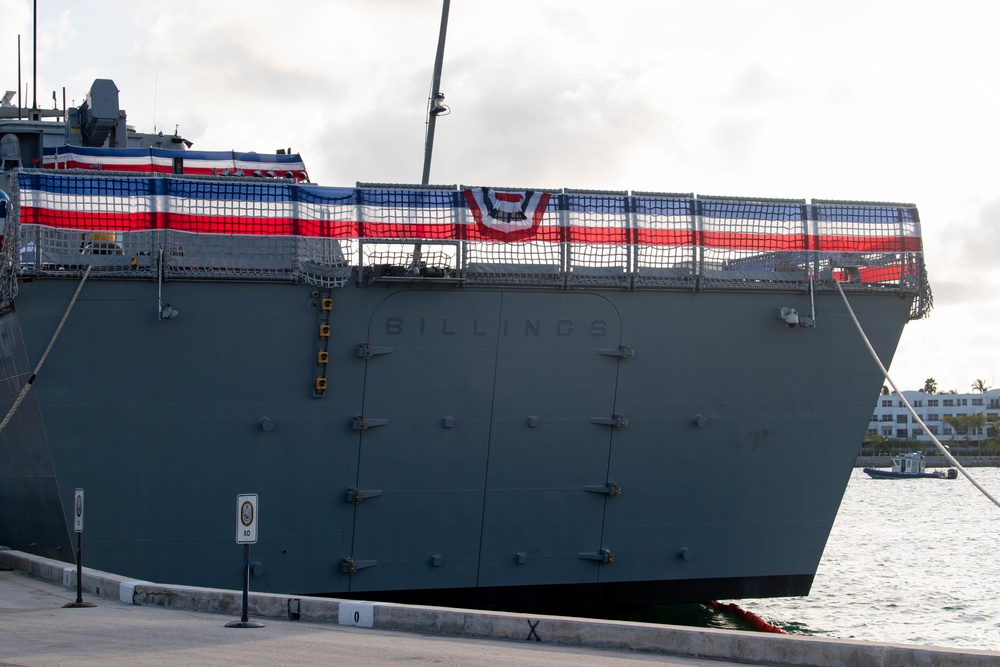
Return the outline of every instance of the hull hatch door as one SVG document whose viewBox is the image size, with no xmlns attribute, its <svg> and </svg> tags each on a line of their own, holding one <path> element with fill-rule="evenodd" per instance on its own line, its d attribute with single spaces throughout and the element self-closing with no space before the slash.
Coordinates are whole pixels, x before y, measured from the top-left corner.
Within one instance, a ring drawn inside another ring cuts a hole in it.
<svg viewBox="0 0 1000 667">
<path fill-rule="evenodd" d="M 499 340 L 494 414 L 492 423 L 479 586 L 497 586 L 596 582 L 599 570 L 611 561 L 607 547 L 601 543 L 606 502 L 614 502 L 617 485 L 607 480 L 612 433 L 626 425 L 615 411 L 617 369 L 623 360 L 620 317 L 609 300 L 594 294 L 568 294 L 555 297 L 550 294 L 506 293 L 504 298 Z"/>
<path fill-rule="evenodd" d="M 352 592 L 398 589 L 467 587 L 476 585 L 491 403 L 493 390 L 500 294 L 446 291 L 404 291 L 388 296 L 376 309 L 370 323 L 369 340 L 359 348 L 359 362 L 366 365 L 363 416 L 351 424 L 360 434 L 360 457 L 356 489 L 378 489 L 378 495 L 369 495 L 355 505 L 353 552 L 344 561 L 356 564 L 342 568 Z"/>
</svg>

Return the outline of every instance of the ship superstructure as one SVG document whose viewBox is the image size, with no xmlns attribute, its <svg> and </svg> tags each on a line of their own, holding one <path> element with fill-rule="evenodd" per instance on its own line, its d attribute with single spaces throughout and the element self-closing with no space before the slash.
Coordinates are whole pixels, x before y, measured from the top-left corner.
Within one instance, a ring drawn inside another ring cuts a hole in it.
<svg viewBox="0 0 1000 667">
<path fill-rule="evenodd" d="M 807 594 L 883 379 L 857 335 L 836 286 L 840 282 L 879 356 L 888 365 L 905 323 L 931 309 L 917 210 L 911 204 L 702 196 L 684 193 L 374 184 L 332 188 L 311 184 L 299 155 L 191 151 L 185 139 L 133 144 L 108 86 L 98 85 L 84 106 L 52 121 L 24 119 L 1 125 L 3 242 L 0 275 L 0 410 L 10 417 L 0 434 L 0 544 L 70 561 L 73 489 L 87 491 L 86 565 L 142 579 L 235 588 L 241 581 L 232 524 L 233 496 L 250 492 L 260 497 L 259 541 L 254 547 L 253 590 L 506 608 L 615 602 L 658 602 Z"/>
</svg>

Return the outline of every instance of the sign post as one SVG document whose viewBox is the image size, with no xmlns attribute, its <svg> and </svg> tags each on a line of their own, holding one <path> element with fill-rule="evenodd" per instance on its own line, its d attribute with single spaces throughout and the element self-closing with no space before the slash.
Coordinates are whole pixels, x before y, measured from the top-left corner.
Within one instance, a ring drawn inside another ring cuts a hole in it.
<svg viewBox="0 0 1000 667">
<path fill-rule="evenodd" d="M 249 621 L 248 616 L 249 578 L 250 570 L 250 544 L 255 544 L 257 540 L 258 508 L 258 498 L 256 494 L 243 494 L 237 496 L 237 543 L 244 545 L 243 591 L 242 614 L 241 620 L 227 623 L 225 627 L 255 628 L 264 627 L 263 623 L 256 621 Z"/>
<path fill-rule="evenodd" d="M 82 557 L 81 536 L 83 531 L 84 519 L 84 490 L 80 488 L 75 489 L 73 509 L 74 517 L 74 530 L 77 535 L 77 549 L 76 553 L 77 575 L 77 596 L 75 601 L 64 605 L 64 608 L 82 608 L 95 607 L 95 603 L 82 601 Z"/>
</svg>

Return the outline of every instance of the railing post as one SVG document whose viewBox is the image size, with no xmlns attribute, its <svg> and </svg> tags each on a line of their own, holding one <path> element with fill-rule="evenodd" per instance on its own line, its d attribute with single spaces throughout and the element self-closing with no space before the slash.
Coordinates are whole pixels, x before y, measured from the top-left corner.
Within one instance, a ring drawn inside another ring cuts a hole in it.
<svg viewBox="0 0 1000 667">
<path fill-rule="evenodd" d="M 818 277 L 818 236 L 813 211 L 813 206 L 804 201 L 802 208 L 803 227 L 805 235 L 806 261 L 806 274 L 811 282 Z"/>
<path fill-rule="evenodd" d="M 569 287 L 570 257 L 570 247 L 568 239 L 568 223 L 567 198 L 568 198 L 565 187 L 561 193 L 556 194 L 555 198 L 558 204 L 560 230 L 559 234 L 560 242 L 560 262 L 562 274 L 562 286 L 564 289 Z"/>
<path fill-rule="evenodd" d="M 355 189 L 355 210 L 356 232 L 358 247 L 357 251 L 358 255 L 357 260 L 357 283 L 359 287 L 363 284 L 364 253 L 363 252 L 364 222 L 363 217 L 362 190 L 359 184 Z"/>
<path fill-rule="evenodd" d="M 467 265 L 466 264 L 466 238 L 467 208 L 464 204 L 464 199 L 460 185 L 456 185 L 454 193 L 452 195 L 453 213 L 456 229 L 456 273 L 458 277 L 463 278 L 466 274 Z"/>
<path fill-rule="evenodd" d="M 703 213 L 702 200 L 696 197 L 692 202 L 692 235 L 693 239 L 692 258 L 692 275 L 694 279 L 694 289 L 699 291 L 702 278 L 702 270 L 704 263 L 704 249 L 701 244 L 703 223 L 702 218 Z"/>
<path fill-rule="evenodd" d="M 636 286 L 638 258 L 637 235 L 637 207 L 635 198 L 633 192 L 628 192 L 625 197 L 626 211 L 626 225 L 625 236 L 627 245 L 626 260 L 627 289 L 634 290 Z"/>
</svg>

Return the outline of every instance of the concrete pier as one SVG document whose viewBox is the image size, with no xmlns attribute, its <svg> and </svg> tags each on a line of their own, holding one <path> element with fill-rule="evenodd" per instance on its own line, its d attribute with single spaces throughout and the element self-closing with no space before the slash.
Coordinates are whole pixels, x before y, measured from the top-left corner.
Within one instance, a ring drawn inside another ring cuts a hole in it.
<svg viewBox="0 0 1000 667">
<path fill-rule="evenodd" d="M 1000 663 L 1000 652 L 967 650 L 660 625 L 300 597 L 254 593 L 249 596 L 249 617 L 265 623 L 265 628 L 226 628 L 224 623 L 241 617 L 243 592 L 143 582 L 85 568 L 82 580 L 86 598 L 99 606 L 87 609 L 64 609 L 62 605 L 75 599 L 76 568 L 65 563 L 2 549 L 0 583 L 0 664 L 35 665 L 75 664 L 136 665 L 239 663 L 253 665 L 314 663 L 318 660 L 364 665 L 393 663 L 578 665 L 587 660 L 616 665 L 650 663 L 683 666 L 748 665 L 942 667 L 994 667 Z"/>
</svg>

